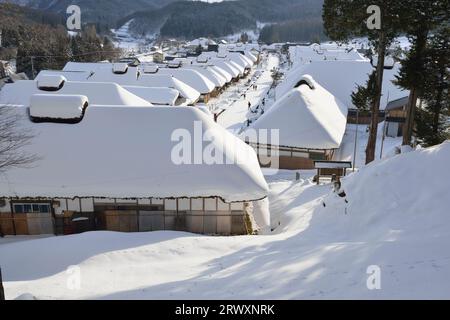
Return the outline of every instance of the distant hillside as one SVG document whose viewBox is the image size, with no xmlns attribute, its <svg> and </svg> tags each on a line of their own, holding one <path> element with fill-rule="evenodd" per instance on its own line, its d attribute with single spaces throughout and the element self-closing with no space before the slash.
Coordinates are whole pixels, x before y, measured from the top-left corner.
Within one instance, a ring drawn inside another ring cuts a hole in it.
<svg viewBox="0 0 450 320">
<path fill-rule="evenodd" d="M 0 2 L 9 2 L 32 8 L 56 13 L 65 16 L 67 7 L 72 4 L 80 6 L 82 13 L 82 23 L 96 23 L 105 26 L 114 26 L 118 20 L 125 16 L 141 10 L 156 9 L 175 1 L 176 0 L 55 0 L 0 0 Z"/>
<path fill-rule="evenodd" d="M 162 32 L 160 36 L 193 38 L 203 36 L 220 37 L 247 29 L 255 29 L 258 22 L 278 22 L 306 18 L 321 18 L 323 0 L 237 0 L 210 4 L 202 2 L 175 2 L 159 9 L 137 12 L 119 20 L 118 25 L 120 26 L 131 20 L 130 29 L 133 33 L 140 35 Z"/>
<path fill-rule="evenodd" d="M 22 7 L 15 5 L 7 3 L 1 3 L 1 0 L 0 1 L 0 28 L 32 24 L 34 23 L 54 26 L 63 24 L 65 20 L 61 16 L 52 12 L 48 12 L 40 10 L 30 8 L 26 7 Z"/>
<path fill-rule="evenodd" d="M 259 40 L 262 42 L 270 44 L 284 42 L 289 42 L 310 41 L 319 43 L 327 38 L 324 32 L 322 19 L 319 17 L 314 18 L 310 18 L 288 21 L 275 24 L 271 24 L 266 26 L 261 30 Z"/>
</svg>

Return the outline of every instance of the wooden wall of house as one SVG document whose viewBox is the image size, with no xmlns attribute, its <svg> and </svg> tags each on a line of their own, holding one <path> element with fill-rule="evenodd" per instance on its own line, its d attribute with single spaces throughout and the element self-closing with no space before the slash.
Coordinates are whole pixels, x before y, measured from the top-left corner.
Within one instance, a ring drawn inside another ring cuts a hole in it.
<svg viewBox="0 0 450 320">
<path fill-rule="evenodd" d="M 244 202 L 228 204 L 223 202 L 220 198 L 170 199 L 115 200 L 111 199 L 95 199 L 91 198 L 81 199 L 61 199 L 53 201 L 52 213 L 41 213 L 11 214 L 11 203 L 7 200 L 5 206 L 0 207 L 0 227 L 4 235 L 29 235 L 50 234 L 63 235 L 98 230 L 103 230 L 123 232 L 142 232 L 167 230 L 191 232 L 200 234 L 223 235 L 240 235 L 247 234 L 247 228 L 245 216 L 252 213 L 250 204 Z"/>
<path fill-rule="evenodd" d="M 279 150 L 279 154 L 276 159 L 272 159 L 267 156 L 267 151 L 260 146 L 257 152 L 258 156 L 258 160 L 262 168 L 274 168 L 288 170 L 307 170 L 314 169 L 314 160 L 332 160 L 333 155 L 333 151 L 331 150 L 316 151 L 316 152 L 306 150 L 296 149 L 283 148 Z"/>
</svg>

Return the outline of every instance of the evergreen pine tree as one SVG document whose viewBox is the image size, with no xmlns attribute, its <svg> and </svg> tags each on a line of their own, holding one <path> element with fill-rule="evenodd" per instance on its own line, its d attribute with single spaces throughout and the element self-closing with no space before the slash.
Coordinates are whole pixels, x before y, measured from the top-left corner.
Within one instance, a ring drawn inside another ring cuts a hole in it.
<svg viewBox="0 0 450 320">
<path fill-rule="evenodd" d="M 402 21 L 402 29 L 408 36 L 412 44 L 412 47 L 408 54 L 406 59 L 402 62 L 402 67 L 398 79 L 397 84 L 406 89 L 410 90 L 407 112 L 406 121 L 403 134 L 403 144 L 408 146 L 411 142 L 418 99 L 424 94 L 426 71 L 425 65 L 427 60 L 427 40 L 434 31 L 443 25 L 447 25 L 450 20 L 450 9 L 448 0 L 436 0 L 432 1 L 414 0 L 408 1 L 398 1 L 401 10 L 400 21 Z"/>
<path fill-rule="evenodd" d="M 367 36 L 371 42 L 379 58 L 377 63 L 375 81 L 375 96 L 371 108 L 371 120 L 369 136 L 366 151 L 366 163 L 372 162 L 375 158 L 376 143 L 377 137 L 380 103 L 381 99 L 385 57 L 386 56 L 387 48 L 400 31 L 399 11 L 400 7 L 398 1 L 380 0 L 324 0 L 323 17 L 326 34 L 333 40 L 340 41 L 347 41 L 354 37 Z M 380 28 L 370 29 L 367 23 L 369 16 L 367 9 L 375 4 L 380 10 Z"/>
<path fill-rule="evenodd" d="M 417 114 L 415 118 L 416 124 L 416 128 L 415 133 L 420 143 L 425 146 L 430 146 L 438 144 L 450 138 L 450 127 L 449 123 L 450 111 L 450 98 L 449 94 L 450 82 L 450 41 L 450 27 L 446 26 L 437 31 L 430 39 L 427 50 L 427 57 L 424 66 L 424 79 L 422 99 L 422 107 L 417 110 Z"/>
</svg>

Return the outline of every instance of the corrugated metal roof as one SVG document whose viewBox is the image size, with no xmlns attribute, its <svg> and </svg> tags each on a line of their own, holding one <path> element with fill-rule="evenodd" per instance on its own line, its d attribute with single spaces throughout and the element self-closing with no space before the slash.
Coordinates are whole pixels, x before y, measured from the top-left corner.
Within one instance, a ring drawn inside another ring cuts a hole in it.
<svg viewBox="0 0 450 320">
<path fill-rule="evenodd" d="M 387 104 L 386 109 L 387 111 L 397 109 L 402 107 L 406 105 L 407 105 L 409 97 L 410 96 L 405 96 L 405 97 L 395 100 L 391 101 Z"/>
</svg>

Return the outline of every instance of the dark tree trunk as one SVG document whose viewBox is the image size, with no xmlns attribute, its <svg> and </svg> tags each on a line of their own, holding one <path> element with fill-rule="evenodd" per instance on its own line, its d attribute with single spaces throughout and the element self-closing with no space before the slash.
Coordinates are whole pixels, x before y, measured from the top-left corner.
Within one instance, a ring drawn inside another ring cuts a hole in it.
<svg viewBox="0 0 450 320">
<path fill-rule="evenodd" d="M 386 37 L 383 31 L 380 31 L 380 35 L 378 49 L 378 57 L 376 73 L 376 93 L 371 112 L 371 120 L 369 136 L 366 151 L 366 165 L 375 160 L 376 144 L 377 140 L 378 124 L 379 116 L 380 104 L 382 93 L 382 89 L 383 77 L 385 61 L 386 45 L 387 45 Z"/>
<path fill-rule="evenodd" d="M 6 300 L 5 299 L 4 289 L 2 279 L 1 267 L 0 269 L 0 301 Z"/>
<path fill-rule="evenodd" d="M 433 133 L 436 137 L 439 131 L 439 127 L 440 117 L 442 109 L 442 104 L 444 92 L 444 88 L 443 86 L 439 86 L 435 107 L 433 111 L 434 112 L 433 117 Z M 444 83 L 444 79 L 446 71 L 447 70 L 440 70 L 440 83 Z"/>
<path fill-rule="evenodd" d="M 416 83 L 410 91 L 409 99 L 407 108 L 406 121 L 403 131 L 403 145 L 411 145 L 413 132 L 415 121 L 415 116 L 417 104 L 418 99 L 420 95 L 420 89 L 416 79 Z M 417 45 L 416 52 L 420 65 L 416 66 L 419 70 L 423 70 L 423 58 L 425 53 L 427 41 L 428 31 L 422 31 L 418 36 L 416 41 Z"/>
<path fill-rule="evenodd" d="M 406 120 L 405 124 L 403 128 L 403 145 L 411 145 L 412 134 L 415 120 L 416 107 L 418 98 L 417 88 L 413 88 L 410 92 L 407 108 Z"/>
</svg>

